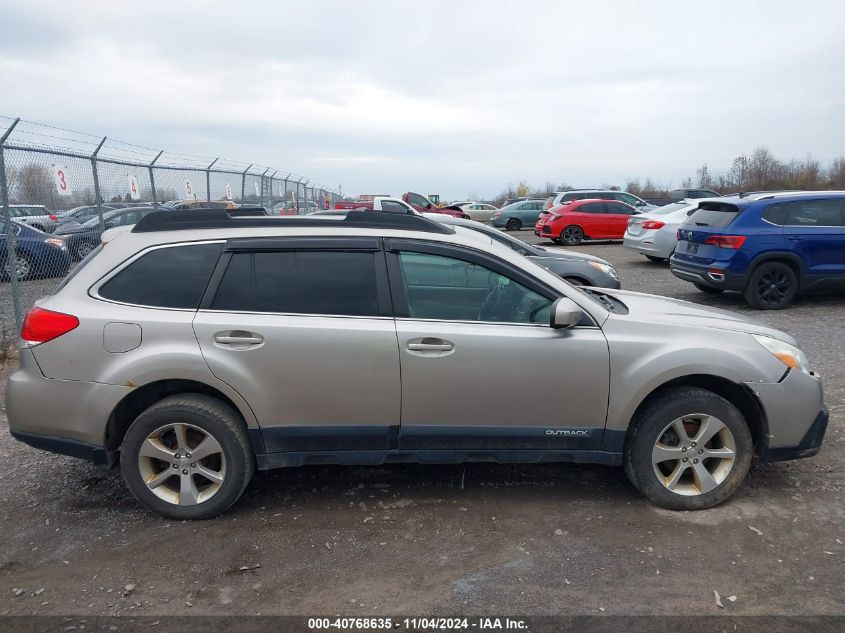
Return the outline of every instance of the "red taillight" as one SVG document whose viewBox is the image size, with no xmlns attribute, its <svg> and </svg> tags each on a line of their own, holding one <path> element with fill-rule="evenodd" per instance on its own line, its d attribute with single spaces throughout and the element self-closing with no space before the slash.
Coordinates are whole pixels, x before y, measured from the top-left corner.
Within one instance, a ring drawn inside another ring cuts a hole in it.
<svg viewBox="0 0 845 633">
<path fill-rule="evenodd" d="M 651 220 L 647 220 L 641 223 L 641 228 L 648 230 L 655 229 L 659 229 L 665 226 L 665 223 L 661 221 Z"/>
<path fill-rule="evenodd" d="M 680 241 L 681 239 L 682 241 L 681 231 L 679 228 L 676 233 L 676 240 Z"/>
<path fill-rule="evenodd" d="M 43 343 L 59 337 L 76 328 L 79 324 L 78 317 L 37 307 L 33 307 L 27 314 L 24 319 L 21 331 L 21 338 L 25 341 L 31 343 Z"/>
<path fill-rule="evenodd" d="M 704 242 L 705 244 L 712 245 L 722 248 L 733 249 L 738 249 L 743 245 L 746 240 L 746 236 L 713 235 L 706 238 Z"/>
<path fill-rule="evenodd" d="M 48 215 L 49 219 L 53 221 L 58 221 L 58 216 L 55 214 L 52 213 Z"/>
</svg>

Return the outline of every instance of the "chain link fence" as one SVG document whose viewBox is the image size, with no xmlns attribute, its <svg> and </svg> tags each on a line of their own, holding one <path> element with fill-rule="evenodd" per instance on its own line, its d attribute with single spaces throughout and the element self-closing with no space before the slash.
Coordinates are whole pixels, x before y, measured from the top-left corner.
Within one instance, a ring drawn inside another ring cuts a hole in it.
<svg viewBox="0 0 845 633">
<path fill-rule="evenodd" d="M 23 316 L 38 298 L 49 293 L 72 268 L 99 244 L 102 233 L 109 228 L 132 224 L 155 207 L 188 208 L 195 206 L 263 206 L 272 215 L 296 215 L 334 206 L 339 194 L 306 177 L 256 164 L 242 163 L 222 158 L 180 154 L 21 120 L 0 116 L 0 291 L 0 349 L 7 350 L 17 339 Z"/>
</svg>

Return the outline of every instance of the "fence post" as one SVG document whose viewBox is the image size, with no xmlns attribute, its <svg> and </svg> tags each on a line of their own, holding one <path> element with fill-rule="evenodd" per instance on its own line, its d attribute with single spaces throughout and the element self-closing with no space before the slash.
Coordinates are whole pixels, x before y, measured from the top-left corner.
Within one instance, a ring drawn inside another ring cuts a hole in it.
<svg viewBox="0 0 845 633">
<path fill-rule="evenodd" d="M 211 195 L 210 174 L 210 170 L 219 159 L 218 156 L 206 169 L 206 174 L 207 196 L 207 201 L 210 202 L 211 200 Z"/>
<path fill-rule="evenodd" d="M 245 182 L 246 176 L 248 171 L 252 168 L 253 164 L 250 164 L 242 173 L 242 177 L 241 200 L 241 204 L 245 203 L 244 202 L 245 194 Z"/>
<path fill-rule="evenodd" d="M 273 181 L 276 174 L 278 170 L 274 170 L 273 174 L 269 178 L 269 199 L 268 201 L 269 213 L 272 214 L 273 206 Z"/>
<path fill-rule="evenodd" d="M 297 181 L 296 198 L 296 207 L 297 215 L 299 215 L 301 208 L 300 185 L 304 177 L 302 177 Z M 304 184 L 303 187 L 304 189 Z"/>
<path fill-rule="evenodd" d="M 291 173 L 288 173 L 284 180 L 284 194 L 283 198 L 286 207 L 288 200 L 288 188 L 289 180 Z"/>
<path fill-rule="evenodd" d="M 264 186 L 265 180 L 265 176 L 270 169 L 271 168 L 267 167 L 260 177 L 260 185 L 259 206 L 262 207 L 264 206 L 264 192 L 265 188 Z"/>
<path fill-rule="evenodd" d="M 150 163 L 148 167 L 151 187 L 151 191 L 153 206 L 158 206 L 157 196 L 155 186 L 154 170 L 154 166 L 156 162 L 163 153 L 164 150 L 161 150 L 158 154 Z"/>
<path fill-rule="evenodd" d="M 92 172 L 93 176 L 95 199 L 95 205 L 98 213 L 99 221 L 99 228 L 101 233 L 105 231 L 102 205 L 102 201 L 99 183 L 97 163 L 97 155 L 107 139 L 107 137 L 103 137 L 99 144 L 91 156 Z"/>
<path fill-rule="evenodd" d="M 5 223 L 6 247 L 7 251 L 6 256 L 7 267 L 9 274 L 10 289 L 12 296 L 14 315 L 18 334 L 21 330 L 22 320 L 20 298 L 18 290 L 17 261 L 15 246 L 16 233 L 12 230 L 12 226 L 9 204 L 9 193 L 5 167 L 4 146 L 5 142 L 21 119 L 16 118 L 0 139 L 0 204 L 2 204 Z"/>
</svg>

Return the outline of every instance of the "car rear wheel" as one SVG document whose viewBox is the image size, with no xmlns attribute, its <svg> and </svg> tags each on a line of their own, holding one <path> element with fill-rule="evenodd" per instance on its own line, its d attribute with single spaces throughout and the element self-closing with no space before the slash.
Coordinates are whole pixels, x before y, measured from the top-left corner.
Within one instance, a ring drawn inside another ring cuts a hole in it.
<svg viewBox="0 0 845 633">
<path fill-rule="evenodd" d="M 749 304 L 760 309 L 780 309 L 791 303 L 798 291 L 798 278 L 791 266 L 782 262 L 766 262 L 757 267 L 750 277 L 744 295 Z"/>
<path fill-rule="evenodd" d="M 128 488 L 143 506 L 169 518 L 182 520 L 205 519 L 216 516 L 228 509 L 242 494 L 254 472 L 255 460 L 242 419 L 234 409 L 217 399 L 202 394 L 180 394 L 163 399 L 140 414 L 127 431 L 121 449 L 121 469 Z"/>
<path fill-rule="evenodd" d="M 572 225 L 565 227 L 561 233 L 561 241 L 565 244 L 571 246 L 580 244 L 583 240 L 584 236 L 583 231 L 580 227 Z"/>
<path fill-rule="evenodd" d="M 75 247 L 74 252 L 75 257 L 80 260 L 84 259 L 86 257 L 96 248 L 96 244 L 90 241 L 83 241 Z"/>
<path fill-rule="evenodd" d="M 632 422 L 624 453 L 623 463 L 629 479 L 646 497 L 659 506 L 674 510 L 695 510 L 715 506 L 730 497 L 743 481 L 749 469 L 753 453 L 753 443 L 747 423 L 740 411 L 724 398 L 702 388 L 681 387 L 664 391 L 646 404 Z"/>
<path fill-rule="evenodd" d="M 717 295 L 723 293 L 725 289 L 712 287 L 707 285 L 696 282 L 693 282 L 695 287 L 700 291 L 708 294 Z"/>
<path fill-rule="evenodd" d="M 35 273 L 35 264 L 31 257 L 25 253 L 18 253 L 16 255 L 16 276 L 19 281 L 25 281 L 31 279 Z M 11 267 L 8 258 L 3 267 L 3 275 L 4 279 L 11 279 Z"/>
<path fill-rule="evenodd" d="M 522 226 L 522 222 L 515 218 L 510 218 L 506 223 L 506 230 L 511 231 L 516 231 L 520 230 Z"/>
</svg>

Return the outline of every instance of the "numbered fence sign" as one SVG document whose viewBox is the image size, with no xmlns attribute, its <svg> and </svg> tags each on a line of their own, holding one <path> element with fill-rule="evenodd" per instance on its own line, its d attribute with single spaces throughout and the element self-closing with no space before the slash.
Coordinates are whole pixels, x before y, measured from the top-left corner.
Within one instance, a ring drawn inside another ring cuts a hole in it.
<svg viewBox="0 0 845 633">
<path fill-rule="evenodd" d="M 129 195 L 132 200 L 140 200 L 140 194 L 137 176 L 130 174 L 129 173 L 128 178 Z"/>
<path fill-rule="evenodd" d="M 190 180 L 185 180 L 185 188 L 186 198 L 194 198 L 195 196 L 192 183 Z"/>
<path fill-rule="evenodd" d="M 58 194 L 63 196 L 72 194 L 71 187 L 67 167 L 63 165 L 53 165 L 53 171 L 54 181 Z"/>
<path fill-rule="evenodd" d="M 225 186 L 225 193 L 226 199 L 231 200 L 232 198 L 232 190 L 230 184 L 226 183 Z"/>
<path fill-rule="evenodd" d="M 255 193 L 256 196 L 260 196 L 261 194 L 259 184 L 256 180 L 254 183 Z"/>
</svg>

